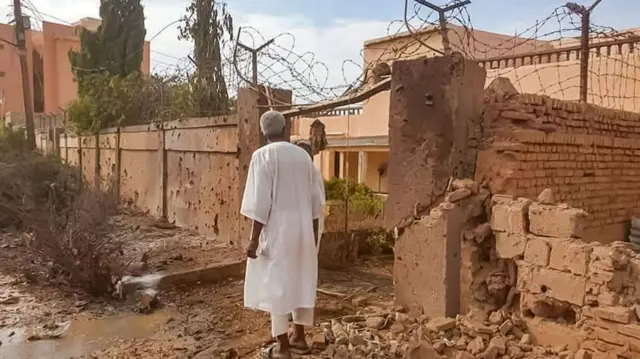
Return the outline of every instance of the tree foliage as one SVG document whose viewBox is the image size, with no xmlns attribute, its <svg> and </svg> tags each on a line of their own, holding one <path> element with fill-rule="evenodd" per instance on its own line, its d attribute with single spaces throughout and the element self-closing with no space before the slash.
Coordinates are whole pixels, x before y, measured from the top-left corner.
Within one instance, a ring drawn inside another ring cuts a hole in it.
<svg viewBox="0 0 640 359">
<path fill-rule="evenodd" d="M 143 60 L 144 48 L 144 40 L 146 33 L 144 22 L 144 11 L 140 0 L 101 0 L 100 7 L 100 15 L 102 22 L 97 31 L 93 32 L 84 28 L 80 29 L 80 39 L 81 47 L 79 51 L 70 51 L 69 56 L 73 72 L 78 82 L 80 95 L 84 94 L 86 88 L 84 79 L 93 75 L 105 73 L 115 76 L 125 77 L 134 72 L 139 72 Z"/>
<path fill-rule="evenodd" d="M 78 99 L 69 105 L 70 120 L 80 131 L 98 131 L 103 127 L 116 125 L 132 121 L 132 111 L 137 105 L 127 94 L 137 94 L 141 91 L 144 79 L 140 73 L 144 52 L 144 40 L 146 33 L 144 22 L 144 10 L 140 0 L 100 0 L 100 10 L 101 24 L 95 32 L 82 28 L 80 32 L 80 51 L 69 51 L 69 57 L 73 72 L 78 85 Z"/>
<path fill-rule="evenodd" d="M 223 60 L 221 54 L 221 48 L 226 36 L 231 40 L 233 39 L 233 22 L 231 14 L 227 10 L 226 3 L 214 0 L 192 0 L 186 10 L 188 14 L 183 17 L 183 23 L 180 27 L 180 39 L 193 40 L 194 48 L 192 60 L 197 67 L 192 79 L 193 93 L 198 95 L 197 106 L 202 115 L 214 115 L 229 111 L 229 97 L 223 73 Z"/>
</svg>

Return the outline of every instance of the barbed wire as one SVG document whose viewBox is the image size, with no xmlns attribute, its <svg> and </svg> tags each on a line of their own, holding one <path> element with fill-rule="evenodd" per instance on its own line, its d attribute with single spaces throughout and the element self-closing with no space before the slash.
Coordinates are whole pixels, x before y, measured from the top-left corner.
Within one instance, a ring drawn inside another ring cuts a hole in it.
<svg viewBox="0 0 640 359">
<path fill-rule="evenodd" d="M 508 77 L 521 92 L 541 94 L 566 100 L 579 100 L 580 84 L 580 67 L 579 52 L 581 25 L 581 17 L 564 4 L 554 9 L 547 17 L 533 21 L 530 26 L 511 35 L 503 35 L 475 29 L 467 6 L 457 9 L 446 16 L 449 39 L 453 50 L 481 63 L 486 69 L 488 80 L 498 77 Z M 440 30 L 435 13 L 417 5 L 409 6 L 409 0 L 405 0 L 405 18 L 391 22 L 387 29 L 387 37 L 366 43 L 358 59 L 345 59 L 342 64 L 340 81 L 330 74 L 331 69 L 310 52 L 296 53 L 295 35 L 287 33 L 274 37 L 274 43 L 259 55 L 259 83 L 272 87 L 289 89 L 295 94 L 296 102 L 309 103 L 334 99 L 375 80 L 375 69 L 386 64 L 380 71 L 389 73 L 389 63 L 400 60 L 439 55 L 442 49 Z M 589 64 L 588 101 L 601 106 L 640 112 L 638 81 L 640 76 L 637 44 L 629 40 L 625 44 L 597 47 L 598 43 L 637 35 L 628 31 L 617 31 L 614 27 L 591 23 L 589 30 L 591 47 Z M 247 28 L 241 41 L 257 46 L 267 40 L 257 29 Z M 252 68 L 245 63 L 243 77 L 248 77 Z"/>
<path fill-rule="evenodd" d="M 442 39 L 436 13 L 410 0 L 405 0 L 404 13 L 397 14 L 398 19 L 390 22 L 384 37 L 367 41 L 357 57 L 343 59 L 340 68 L 332 67 L 323 61 L 320 55 L 310 51 L 301 51 L 293 33 L 283 33 L 275 36 L 272 43 L 258 54 L 258 83 L 269 87 L 292 90 L 296 104 L 307 104 L 339 98 L 390 75 L 392 61 L 439 55 L 442 51 Z M 582 18 L 563 4 L 543 18 L 531 22 L 530 26 L 509 35 L 497 34 L 475 29 L 468 7 L 463 6 L 445 15 L 452 50 L 459 52 L 467 58 L 478 61 L 487 71 L 488 82 L 494 77 L 508 77 L 521 92 L 536 93 L 567 100 L 578 100 L 580 88 L 579 38 Z M 590 54 L 588 100 L 592 103 L 612 108 L 640 111 L 637 87 L 639 73 L 638 45 L 628 37 L 637 35 L 633 32 L 615 30 L 615 27 L 591 23 L 589 30 L 592 46 Z M 239 87 L 248 85 L 245 80 L 251 78 L 252 61 L 250 52 L 235 47 L 233 43 L 223 43 L 221 50 L 223 75 L 231 98 L 235 96 Z M 190 58 L 169 55 L 153 49 L 153 42 L 171 23 L 152 37 L 152 73 L 161 79 L 187 79 L 198 70 Z M 254 27 L 246 26 L 237 37 L 243 44 L 254 48 L 270 40 Z M 55 18 L 37 11 L 31 0 L 23 0 L 26 8 L 41 22 L 46 17 Z M 594 44 L 615 40 L 624 42 L 599 47 Z M 457 0 L 444 5 L 456 4 Z"/>
</svg>

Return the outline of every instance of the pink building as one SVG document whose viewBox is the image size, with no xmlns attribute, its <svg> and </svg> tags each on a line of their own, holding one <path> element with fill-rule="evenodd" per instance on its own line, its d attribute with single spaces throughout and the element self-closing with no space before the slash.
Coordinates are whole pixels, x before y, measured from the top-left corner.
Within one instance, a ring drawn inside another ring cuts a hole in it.
<svg viewBox="0 0 640 359">
<path fill-rule="evenodd" d="M 77 85 L 71 70 L 71 66 L 68 55 L 69 51 L 80 49 L 80 44 L 78 28 L 81 27 L 94 32 L 100 24 L 100 19 L 84 18 L 74 24 L 66 25 L 49 22 L 42 22 L 42 31 L 28 30 L 26 36 L 27 57 L 31 91 L 34 109 L 35 113 L 55 113 L 66 107 L 68 103 L 77 97 Z M 21 74 L 18 54 L 18 50 L 11 45 L 14 41 L 14 26 L 0 23 L 0 96 L 3 100 L 0 106 L 0 113 L 23 113 L 24 109 L 21 85 Z M 145 42 L 142 67 L 142 72 L 148 74 L 150 70 L 150 42 Z M 15 118 L 23 118 L 23 116 L 11 116 Z"/>
</svg>

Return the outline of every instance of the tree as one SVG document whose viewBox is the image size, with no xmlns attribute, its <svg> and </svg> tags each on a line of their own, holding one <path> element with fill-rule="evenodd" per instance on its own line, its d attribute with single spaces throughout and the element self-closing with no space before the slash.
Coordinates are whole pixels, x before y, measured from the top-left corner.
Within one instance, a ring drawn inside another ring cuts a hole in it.
<svg viewBox="0 0 640 359">
<path fill-rule="evenodd" d="M 78 92 L 80 96 L 88 91 L 86 78 L 96 74 L 108 73 L 113 76 L 125 77 L 135 72 L 139 72 L 143 58 L 144 48 L 144 40 L 146 33 L 144 22 L 144 10 L 140 0 L 100 0 L 100 15 L 102 22 L 95 33 L 81 28 L 80 37 L 81 47 L 78 52 L 70 51 L 69 56 L 73 72 L 78 83 Z"/>
<path fill-rule="evenodd" d="M 95 132 L 105 127 L 134 122 L 141 119 L 133 117 L 140 117 L 139 111 L 134 111 L 139 106 L 141 90 L 144 88 L 145 80 L 140 72 L 144 50 L 144 40 L 146 33 L 144 22 L 144 10 L 140 0 L 100 0 L 100 10 L 101 24 L 95 32 L 84 29 L 80 29 L 80 51 L 69 51 L 69 57 L 74 75 L 77 82 L 79 98 L 69 105 L 70 120 L 79 130 Z"/>
<path fill-rule="evenodd" d="M 222 69 L 221 45 L 226 35 L 233 40 L 233 20 L 226 8 L 226 3 L 214 0 L 191 0 L 191 4 L 186 8 L 187 14 L 183 19 L 183 23 L 180 27 L 180 39 L 192 40 L 194 44 L 194 51 L 192 60 L 196 67 L 193 80 L 193 89 L 199 109 L 201 115 L 213 115 L 229 111 L 229 97 Z"/>
</svg>

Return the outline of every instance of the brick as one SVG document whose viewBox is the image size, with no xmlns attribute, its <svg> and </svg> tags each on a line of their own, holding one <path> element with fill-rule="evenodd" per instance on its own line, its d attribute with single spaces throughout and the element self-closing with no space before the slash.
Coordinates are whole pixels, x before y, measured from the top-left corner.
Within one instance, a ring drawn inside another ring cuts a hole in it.
<svg viewBox="0 0 640 359">
<path fill-rule="evenodd" d="M 617 335 L 615 332 L 599 327 L 592 327 L 593 331 L 597 339 L 598 339 L 606 343 L 615 345 L 620 346 L 625 345 L 622 337 Z"/>
<path fill-rule="evenodd" d="M 492 200 L 494 204 L 492 208 L 491 226 L 494 231 L 512 233 L 519 233 L 524 234 L 528 231 L 527 224 L 528 222 L 527 215 L 529 207 L 532 202 L 528 199 L 520 198 L 509 201 L 503 200 L 503 197 L 494 196 Z"/>
<path fill-rule="evenodd" d="M 550 253 L 551 249 L 549 243 L 547 239 L 542 237 L 533 236 L 529 235 L 527 239 L 524 254 L 524 260 L 529 263 L 544 267 L 546 267 L 549 263 Z"/>
<path fill-rule="evenodd" d="M 563 271 L 567 271 L 579 275 L 585 276 L 587 273 L 592 248 L 583 242 L 572 240 L 555 240 L 550 241 L 551 247 L 551 252 L 549 260 L 549 267 Z"/>
<path fill-rule="evenodd" d="M 531 113 L 526 113 L 514 111 L 502 111 L 501 116 L 501 117 L 512 120 L 521 121 L 532 121 L 536 119 L 536 115 Z"/>
<path fill-rule="evenodd" d="M 640 325 L 636 324 L 630 324 L 626 325 L 620 326 L 618 328 L 618 333 L 626 336 L 631 337 L 638 339 L 640 339 Z"/>
<path fill-rule="evenodd" d="M 496 249 L 496 253 L 499 258 L 511 259 L 514 258 L 520 258 L 524 255 L 525 251 L 525 247 L 527 242 L 527 237 L 523 234 L 510 233 L 500 232 L 494 232 L 496 244 L 495 245 Z"/>
<path fill-rule="evenodd" d="M 568 273 L 546 268 L 538 268 L 534 269 L 529 284 L 525 286 L 526 290 L 532 293 L 544 293 L 550 297 L 560 301 L 566 302 L 580 306 L 582 306 L 584 302 L 586 283 L 585 277 L 578 276 Z"/>
<path fill-rule="evenodd" d="M 426 324 L 426 328 L 434 332 L 446 331 L 455 327 L 456 323 L 456 320 L 452 318 L 438 317 L 440 318 L 435 318 L 431 320 Z"/>
<path fill-rule="evenodd" d="M 594 308 L 592 312 L 594 316 L 599 317 L 597 318 L 608 320 L 614 322 L 625 324 L 629 324 L 632 320 L 633 316 L 635 315 L 634 311 L 632 307 L 619 307 L 600 307 Z"/>
<path fill-rule="evenodd" d="M 528 287 L 531 282 L 533 274 L 534 267 L 528 263 L 522 260 L 516 260 L 517 272 L 517 289 L 520 291 L 524 291 Z"/>
<path fill-rule="evenodd" d="M 542 236 L 560 238 L 582 238 L 587 214 L 584 211 L 564 205 L 556 206 L 534 203 L 529 208 L 530 231 L 534 234 Z"/>
</svg>

